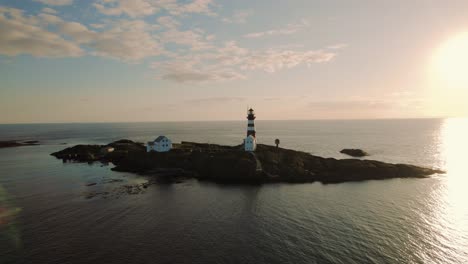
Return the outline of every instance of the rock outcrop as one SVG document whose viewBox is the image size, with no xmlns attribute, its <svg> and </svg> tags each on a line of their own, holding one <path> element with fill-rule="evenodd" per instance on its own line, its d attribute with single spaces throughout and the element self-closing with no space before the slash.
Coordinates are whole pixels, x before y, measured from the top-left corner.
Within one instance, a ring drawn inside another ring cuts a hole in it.
<svg viewBox="0 0 468 264">
<path fill-rule="evenodd" d="M 243 151 L 242 146 L 226 146 L 188 142 L 173 145 L 174 149 L 169 152 L 161 153 L 152 152 L 147 153 L 143 144 L 126 140 L 115 142 L 105 146 L 95 145 L 77 145 L 52 154 L 54 156 L 65 161 L 88 162 L 112 162 L 115 166 L 113 170 L 149 175 L 158 175 L 167 179 L 175 177 L 194 178 L 219 182 L 252 183 L 277 182 L 292 182 L 296 183 L 318 181 L 324 183 L 330 183 L 397 178 L 423 178 L 443 171 L 404 164 L 392 164 L 371 160 L 323 158 L 303 152 L 259 144 L 255 153 L 250 153 Z M 108 146 L 114 147 L 115 151 L 108 153 L 101 151 L 101 149 Z"/>
<path fill-rule="evenodd" d="M 366 152 L 360 149 L 344 149 L 340 151 L 340 153 L 350 155 L 348 156 L 357 157 L 361 157 L 368 156 L 370 155 Z"/>
</svg>

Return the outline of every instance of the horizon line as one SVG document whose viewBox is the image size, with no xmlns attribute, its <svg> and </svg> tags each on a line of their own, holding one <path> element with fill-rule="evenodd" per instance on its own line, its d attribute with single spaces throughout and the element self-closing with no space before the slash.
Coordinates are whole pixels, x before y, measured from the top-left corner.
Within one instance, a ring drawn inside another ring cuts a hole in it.
<svg viewBox="0 0 468 264">
<path fill-rule="evenodd" d="M 230 120 L 189 120 L 157 121 L 92 121 L 60 122 L 62 121 L 54 122 L 29 122 L 7 123 L 0 123 L 0 125 L 29 125 L 52 124 L 112 124 L 135 123 L 179 123 L 202 122 L 237 122 L 246 121 L 243 119 L 234 119 Z M 323 119 L 261 119 L 255 121 L 361 121 L 384 120 L 404 120 L 427 119 L 444 119 L 459 118 L 463 119 L 468 117 L 456 116 L 446 117 L 400 117 L 378 118 L 347 118 L 339 119 L 341 118 L 332 119 L 325 118 Z"/>
</svg>

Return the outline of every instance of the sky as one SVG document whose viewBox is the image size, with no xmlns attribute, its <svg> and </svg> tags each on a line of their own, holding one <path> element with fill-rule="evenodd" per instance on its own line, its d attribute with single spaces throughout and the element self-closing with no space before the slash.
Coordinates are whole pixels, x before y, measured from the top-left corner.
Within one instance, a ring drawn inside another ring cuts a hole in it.
<svg viewBox="0 0 468 264">
<path fill-rule="evenodd" d="M 415 118 L 468 116 L 468 73 L 468 1 L 400 0 L 388 1 L 376 0 L 337 1 L 333 0 L 103 0 L 0 0 L 0 123 L 109 122 L 191 121 L 202 120 L 244 120 L 247 106 L 255 108 L 259 120 Z"/>
</svg>

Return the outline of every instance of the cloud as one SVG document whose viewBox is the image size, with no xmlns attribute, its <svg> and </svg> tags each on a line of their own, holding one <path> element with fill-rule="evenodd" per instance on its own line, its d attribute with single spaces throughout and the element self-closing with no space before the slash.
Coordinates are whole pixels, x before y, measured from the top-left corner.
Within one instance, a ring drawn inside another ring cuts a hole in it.
<svg viewBox="0 0 468 264">
<path fill-rule="evenodd" d="M 208 15 L 216 15 L 211 9 L 211 8 L 213 4 L 213 0 L 193 0 L 193 1 L 187 4 L 178 5 L 171 8 L 167 8 L 170 13 L 176 15 L 180 15 L 186 13 L 202 13 Z"/>
<path fill-rule="evenodd" d="M 203 32 L 193 30 L 181 31 L 171 26 L 167 31 L 160 33 L 160 41 L 165 44 L 169 43 L 173 43 L 181 45 L 188 47 L 192 50 L 200 50 L 212 48 L 212 46 L 203 36 Z"/>
<path fill-rule="evenodd" d="M 122 20 L 105 24 L 99 25 L 100 28 L 108 27 L 108 29 L 100 32 L 93 31 L 86 26 L 76 22 L 67 22 L 56 16 L 48 14 L 37 15 L 43 23 L 55 25 L 59 33 L 73 40 L 76 45 L 86 46 L 89 50 L 90 54 L 98 56 L 108 57 L 130 62 L 135 62 L 148 57 L 159 55 L 162 51 L 162 46 L 151 33 L 154 27 L 141 20 Z"/>
<path fill-rule="evenodd" d="M 259 38 L 267 36 L 286 35 L 294 34 L 295 33 L 308 27 L 309 27 L 309 25 L 308 21 L 304 20 L 303 19 L 300 23 L 290 24 L 283 28 L 274 29 L 265 31 L 250 33 L 243 36 L 246 38 Z"/>
<path fill-rule="evenodd" d="M 14 56 L 22 54 L 30 54 L 39 57 L 75 57 L 83 55 L 84 51 L 75 43 L 65 39 L 57 33 L 50 32 L 40 26 L 41 18 L 37 16 L 28 16 L 24 15 L 22 10 L 11 8 L 0 7 L 0 54 L 10 56 Z"/>
<path fill-rule="evenodd" d="M 108 0 L 101 3 L 94 3 L 93 5 L 102 13 L 106 15 L 117 15 L 126 14 L 131 17 L 135 17 L 151 15 L 157 10 L 151 3 L 151 1 L 143 0 Z"/>
<path fill-rule="evenodd" d="M 243 102 L 247 100 L 247 98 L 245 97 L 208 97 L 206 98 L 202 98 L 186 100 L 185 103 L 188 104 L 202 105 L 211 104 L 222 104 L 234 102 Z"/>
<path fill-rule="evenodd" d="M 130 62 L 137 62 L 145 58 L 160 55 L 164 53 L 169 54 L 164 48 L 164 44 L 174 43 L 194 51 L 207 49 L 213 46 L 209 43 L 215 38 L 211 35 L 207 35 L 200 29 L 182 31 L 177 28 L 181 24 L 171 16 L 160 17 L 158 21 L 160 25 L 148 23 L 139 19 L 130 19 L 108 20 L 103 24 L 89 25 L 99 29 L 105 29 L 98 32 L 92 28 L 78 22 L 66 21 L 56 15 L 48 13 L 41 13 L 36 16 L 26 16 L 22 10 L 1 7 L 0 12 L 1 34 L 0 39 L 2 46 L 1 54 L 12 56 L 20 54 L 29 54 L 40 57 L 69 57 L 81 56 L 85 54 L 114 58 Z M 224 73 L 218 73 L 215 79 L 221 79 Z"/>
<path fill-rule="evenodd" d="M 242 24 L 247 22 L 247 18 L 253 15 L 253 11 L 251 10 L 239 10 L 235 12 L 234 13 L 231 17 L 223 18 L 222 21 L 226 23 Z"/>
<path fill-rule="evenodd" d="M 73 0 L 32 0 L 34 1 L 42 3 L 47 5 L 60 6 L 72 5 L 73 4 Z"/>
<path fill-rule="evenodd" d="M 246 77 L 241 74 L 231 69 L 226 68 L 222 68 L 208 67 L 195 64 L 168 63 L 160 67 L 163 69 L 163 73 L 160 77 L 161 79 L 166 80 L 173 81 L 181 83 L 190 82 L 224 81 L 240 79 L 244 79 Z M 155 64 L 154 68 L 159 68 L 159 66 Z"/>
<path fill-rule="evenodd" d="M 321 63 L 331 61 L 336 55 L 335 53 L 327 52 L 320 50 L 303 51 L 281 50 L 268 50 L 264 52 L 259 52 L 250 56 L 245 59 L 245 61 L 241 67 L 242 69 L 255 70 L 259 69 L 268 72 L 272 73 L 285 68 L 291 68 L 303 63 L 310 65 L 314 63 Z"/>
<path fill-rule="evenodd" d="M 97 33 L 95 33 L 88 46 L 94 49 L 92 54 L 100 56 L 115 58 L 131 62 L 135 62 L 145 58 L 155 56 L 161 54 L 163 48 L 152 33 L 153 27 L 142 20 L 130 20 L 132 21 L 123 20 L 110 25 L 111 29 Z M 77 31 L 71 35 L 78 40 L 85 40 L 88 35 L 85 31 L 81 32 Z"/>
<path fill-rule="evenodd" d="M 360 111 L 365 112 L 373 110 L 379 110 L 391 108 L 393 106 L 392 102 L 387 101 L 383 100 L 378 100 L 367 99 L 363 100 L 348 100 L 326 101 L 316 101 L 308 103 L 308 107 L 316 111 L 336 111 L 340 112 L 345 111 Z"/>
<path fill-rule="evenodd" d="M 57 11 L 51 8 L 45 7 L 47 8 L 43 8 L 42 11 L 43 13 L 56 14 L 57 14 Z"/>
<path fill-rule="evenodd" d="M 63 20 L 59 17 L 55 15 L 43 13 L 42 13 L 38 15 L 37 16 L 38 19 L 39 17 L 41 24 L 47 24 L 45 25 L 51 24 L 56 25 L 63 22 Z M 47 30 L 45 27 L 44 30 Z"/>
<path fill-rule="evenodd" d="M 106 25 L 105 24 L 101 24 L 93 23 L 94 24 L 90 24 L 90 26 L 96 29 L 100 29 L 105 28 Z"/>
<path fill-rule="evenodd" d="M 336 44 L 328 46 L 327 49 L 342 49 L 347 47 L 349 45 L 342 43 L 338 44 Z"/>
<path fill-rule="evenodd" d="M 29 15 L 18 9 L 0 7 L 0 54 L 11 56 L 22 54 L 29 54 L 39 57 L 74 57 L 86 55 L 107 57 L 131 63 L 138 63 L 146 59 L 155 59 L 151 66 L 159 79 L 177 82 L 194 82 L 223 81 L 245 79 L 248 74 L 254 71 L 272 73 L 285 69 L 316 63 L 325 63 L 335 59 L 339 46 L 315 50 L 308 49 L 304 46 L 286 45 L 268 49 L 254 49 L 243 47 L 234 41 L 221 42 L 214 35 L 199 28 L 193 27 L 189 29 L 182 28 L 181 18 L 178 14 L 194 12 L 204 13 L 209 15 L 213 4 L 211 0 L 196 0 L 182 3 L 175 0 L 140 0 L 136 1 L 118 0 L 100 0 L 95 4 L 102 5 L 109 14 L 126 14 L 125 17 L 103 19 L 99 24 L 83 24 L 78 22 L 65 20 L 49 9 L 36 15 Z M 299 24 L 291 25 L 285 30 L 278 30 L 276 34 L 288 34 L 308 25 L 305 20 Z M 156 17 L 156 23 L 150 23 L 149 19 L 138 16 L 145 16 L 146 12 L 156 12 L 165 9 L 166 15 Z M 245 18 L 246 13 L 238 12 L 237 18 Z M 151 8 L 145 5 L 150 4 Z"/>
<path fill-rule="evenodd" d="M 193 0 L 187 3 L 180 3 L 176 0 L 101 0 L 98 2 L 93 4 L 96 9 L 103 14 L 111 16 L 116 16 L 124 14 L 134 18 L 137 17 L 148 16 L 156 13 L 162 10 L 164 10 L 173 15 L 181 15 L 191 13 L 202 13 L 208 15 L 216 15 L 211 9 L 213 5 L 213 0 Z"/>
<path fill-rule="evenodd" d="M 236 42 L 230 41 L 221 46 L 211 49 L 206 52 L 196 54 L 176 55 L 170 57 L 170 60 L 163 63 L 155 62 L 151 67 L 160 72 L 159 78 L 179 82 L 227 81 L 226 80 L 246 79 L 245 73 L 257 70 L 263 71 L 269 73 L 273 73 L 283 69 L 292 68 L 302 64 L 306 65 L 310 65 L 314 63 L 323 63 L 331 61 L 336 55 L 336 53 L 320 50 L 311 50 L 301 51 L 284 49 L 252 50 L 240 47 Z"/>
<path fill-rule="evenodd" d="M 162 16 L 157 19 L 158 24 L 163 27 L 170 29 L 174 29 L 180 26 L 180 22 L 174 19 L 173 17 L 169 16 Z"/>
<path fill-rule="evenodd" d="M 281 97 L 266 97 L 262 99 L 265 101 L 275 101 L 273 102 L 279 101 L 283 98 Z"/>
</svg>

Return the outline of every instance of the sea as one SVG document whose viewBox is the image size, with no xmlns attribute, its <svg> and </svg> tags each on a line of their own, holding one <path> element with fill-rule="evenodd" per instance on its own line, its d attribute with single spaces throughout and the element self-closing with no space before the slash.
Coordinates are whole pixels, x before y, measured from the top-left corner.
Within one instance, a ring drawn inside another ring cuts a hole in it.
<svg viewBox="0 0 468 264">
<path fill-rule="evenodd" d="M 398 179 L 332 184 L 312 183 L 298 184 L 227 185 L 189 180 L 176 184 L 154 184 L 140 193 L 89 197 L 88 193 L 105 192 L 112 193 L 123 186 L 142 183 L 149 180 L 143 176 L 111 171 L 112 164 L 93 164 L 65 163 L 52 157 L 50 153 L 78 144 L 104 144 L 120 139 L 147 142 L 162 134 L 170 137 L 174 142 L 189 141 L 231 145 L 240 144 L 246 133 L 247 121 L 197 122 L 31 124 L 0 125 L 0 140 L 39 140 L 41 145 L 0 149 L 0 263 L 260 263 L 468 263 L 468 119 L 420 119 L 321 121 L 256 121 L 258 143 L 274 145 L 275 138 L 280 139 L 280 147 L 303 151 L 316 155 L 340 159 L 349 158 L 338 152 L 344 148 L 360 148 L 370 153 L 368 158 L 391 163 L 406 163 L 445 170 L 446 173 L 423 179 Z"/>
</svg>

